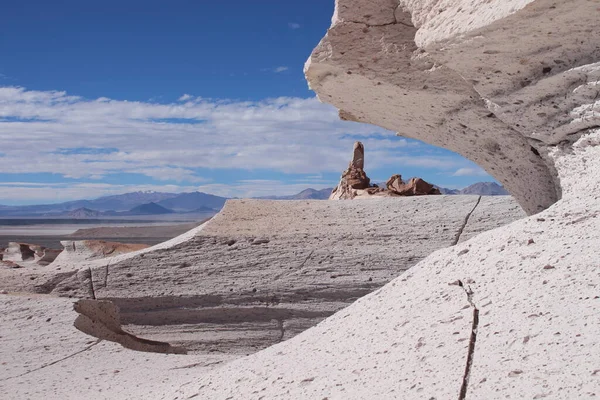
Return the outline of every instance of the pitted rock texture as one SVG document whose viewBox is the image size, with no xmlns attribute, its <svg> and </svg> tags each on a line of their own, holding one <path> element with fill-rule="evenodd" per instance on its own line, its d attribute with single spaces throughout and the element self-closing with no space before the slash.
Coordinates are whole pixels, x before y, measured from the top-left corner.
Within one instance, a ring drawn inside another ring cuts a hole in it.
<svg viewBox="0 0 600 400">
<path fill-rule="evenodd" d="M 156 391 L 167 385 L 181 386 L 199 374 L 211 369 L 232 358 L 225 354 L 181 355 L 132 351 L 116 343 L 95 338 L 75 329 L 73 323 L 77 315 L 73 309 L 74 299 L 52 297 L 47 295 L 10 295 L 0 294 L 0 364 L 0 399 L 50 399 L 55 400 L 108 399 L 156 399 Z"/>
<path fill-rule="evenodd" d="M 55 276 L 39 275 L 37 288 L 65 295 L 84 295 L 96 300 L 78 301 L 79 316 L 73 309 L 74 300 L 33 294 L 0 295 L 0 333 L 4 345 L 0 347 L 0 357 L 6 364 L 0 376 L 0 396 L 37 399 L 58 398 L 171 398 L 205 372 L 227 361 L 292 338 L 363 295 L 377 289 L 436 249 L 456 243 L 461 235 L 467 237 L 466 227 L 475 210 L 482 206 L 494 218 L 487 204 L 493 200 L 499 211 L 496 226 L 523 217 L 523 212 L 511 198 L 496 199 L 474 196 L 433 196 L 417 198 L 381 198 L 366 202 L 278 201 L 231 200 L 214 220 L 168 245 L 157 246 L 136 255 L 126 254 L 103 260 L 83 260 L 76 271 L 55 271 Z M 148 350 L 172 352 L 173 347 L 183 350 L 188 354 L 157 354 Z M 397 230 L 404 223 L 422 226 L 420 230 Z M 7 289 L 8 275 L 1 275 L 0 288 Z M 173 392 L 164 396 L 155 394 L 167 389 Z M 77 326 L 91 335 L 85 335 L 73 326 L 74 320 Z M 147 352 L 131 351 L 120 344 Z"/>
<path fill-rule="evenodd" d="M 364 295 L 380 287 L 437 249 L 455 244 L 463 233 L 469 214 L 483 202 L 478 196 L 428 196 L 424 197 L 377 198 L 364 202 L 229 200 L 224 209 L 192 237 L 177 245 L 124 258 L 118 257 L 78 262 L 79 270 L 49 277 L 37 277 L 36 291 L 108 301 L 118 307 L 123 330 L 137 337 L 167 343 L 193 353 L 223 352 L 229 354 L 245 355 L 290 338 L 314 325 Z M 496 227 L 522 217 L 522 212 L 511 198 L 505 196 L 504 201 L 513 214 L 497 214 Z M 403 229 L 399 235 L 397 226 L 419 226 L 419 229 Z"/>
<path fill-rule="evenodd" d="M 530 215 L 543 210 L 561 197 L 561 187 L 553 161 L 549 155 L 556 143 L 576 141 L 584 130 L 598 125 L 593 116 L 599 109 L 596 86 L 600 76 L 600 29 L 597 24 L 598 1 L 559 2 L 552 0 L 465 1 L 457 0 L 337 0 L 331 28 L 311 56 L 305 68 L 307 79 L 321 100 L 339 107 L 341 118 L 371 123 L 396 131 L 401 135 L 421 140 L 459 153 L 477 163 L 503 184 Z"/>
<path fill-rule="evenodd" d="M 549 398 L 563 400 L 596 398 L 600 392 L 599 370 L 600 355 L 600 322 L 598 311 L 600 279 L 597 253 L 600 233 L 600 130 L 590 132 L 572 146 L 565 146 L 552 154 L 565 185 L 563 199 L 539 214 L 481 234 L 452 247 L 439 250 L 384 287 L 362 298 L 316 326 L 287 341 L 245 358 L 233 361 L 178 388 L 166 387 L 160 395 L 217 399 L 240 398 L 292 399 L 464 399 Z M 467 225 L 478 218 L 477 207 L 468 218 Z M 464 374 L 470 357 L 469 374 Z M 481 198 L 493 202 L 496 198 Z"/>
</svg>

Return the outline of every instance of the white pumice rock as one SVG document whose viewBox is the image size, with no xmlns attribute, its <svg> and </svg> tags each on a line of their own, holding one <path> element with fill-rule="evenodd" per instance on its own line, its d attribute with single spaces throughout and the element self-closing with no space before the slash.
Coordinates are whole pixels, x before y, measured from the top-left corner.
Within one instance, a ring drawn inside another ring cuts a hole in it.
<svg viewBox="0 0 600 400">
<path fill-rule="evenodd" d="M 476 162 L 505 186 L 530 215 L 543 210 L 561 197 L 561 186 L 550 154 L 553 146 L 565 141 L 572 143 L 588 128 L 596 126 L 594 111 L 598 109 L 595 86 L 598 81 L 598 62 L 600 58 L 600 30 L 597 23 L 599 2 L 584 0 L 569 2 L 518 0 L 509 1 L 457 0 L 399 0 L 394 13 L 396 23 L 370 24 L 358 15 L 346 16 L 379 5 L 379 10 L 392 14 L 388 0 L 337 0 L 333 24 L 306 64 L 305 70 L 310 86 L 322 100 L 337 106 L 343 119 L 372 123 L 413 138 L 455 151 Z"/>
<path fill-rule="evenodd" d="M 552 154 L 563 185 L 563 199 L 541 213 L 481 234 L 450 248 L 439 250 L 384 287 L 360 299 L 350 306 L 292 339 L 198 377 L 175 392 L 169 386 L 163 393 L 214 399 L 240 398 L 293 399 L 390 399 L 495 399 L 516 398 L 589 399 L 600 394 L 600 320 L 598 316 L 600 277 L 597 253 L 600 237 L 600 128 L 580 138 L 574 145 L 556 149 Z"/>
<path fill-rule="evenodd" d="M 458 152 L 477 162 L 503 183 L 531 216 L 483 233 L 476 223 L 489 227 L 490 207 L 500 206 L 502 216 L 514 211 L 489 199 L 471 198 L 457 213 L 438 207 L 430 217 L 463 220 L 453 238 L 441 235 L 450 246 L 437 250 L 391 282 L 294 337 L 246 357 L 213 367 L 205 354 L 171 355 L 124 352 L 117 357 L 109 351 L 119 345 L 101 342 L 88 350 L 78 331 L 64 331 L 68 318 L 47 336 L 28 310 L 41 308 L 12 295 L 0 295 L 3 319 L 0 334 L 11 345 L 0 348 L 3 361 L 5 351 L 28 355 L 10 358 L 5 376 L 0 379 L 0 393 L 19 398 L 77 398 L 324 399 L 591 399 L 600 396 L 600 261 L 600 118 L 596 93 L 600 43 L 599 1 L 401 0 L 395 8 L 383 0 L 338 0 L 332 27 L 307 64 L 307 77 L 321 99 L 339 107 L 342 118 L 373 123 Z M 202 229 L 162 247 L 116 258 L 113 270 L 93 259 L 73 284 L 93 285 L 94 295 L 144 301 L 153 295 L 181 297 L 193 291 L 193 282 L 219 283 L 217 276 L 233 264 L 241 282 L 269 282 L 270 288 L 293 288 L 307 271 L 313 288 L 319 287 L 320 269 L 290 261 L 290 238 L 302 239 L 297 255 L 318 244 L 327 257 L 349 242 L 346 260 L 388 252 L 402 253 L 406 235 L 418 235 L 422 227 L 377 225 L 373 222 L 393 210 L 387 198 L 365 202 L 329 202 L 288 213 L 285 205 L 233 202 Z M 194 247 L 199 259 L 205 248 L 220 256 L 219 244 L 231 254 L 242 252 L 216 266 L 206 265 L 186 275 L 168 265 L 165 255 L 188 256 Z M 40 365 L 36 343 L 47 339 L 55 343 L 76 342 L 73 353 L 60 350 L 60 357 Z M 166 321 L 187 312 L 187 304 L 162 302 L 174 306 L 159 316 Z M 341 221 L 360 210 L 363 221 L 350 234 Z M 130 367 L 122 380 L 116 380 L 105 366 L 117 364 Z M 292 267 L 292 274 L 280 275 L 260 269 L 267 264 Z M 135 333 L 150 333 L 153 339 L 170 341 L 151 325 Z M 128 291 L 127 273 L 142 272 Z M 179 360 L 201 356 L 203 361 L 180 365 Z M 152 274 L 158 274 L 173 285 L 161 286 Z M 154 257 L 163 264 L 144 264 L 145 257 Z M 439 201 L 447 196 L 429 196 L 418 201 Z M 246 241 L 240 250 L 230 241 L 242 238 Z M 138 311 L 139 320 L 151 313 L 150 307 Z M 20 271 L 0 270 L 4 279 Z M 383 12 L 394 14 L 395 23 L 389 23 Z M 51 289 L 69 291 L 67 286 L 54 285 Z M 339 223 L 323 223 L 328 215 Z M 351 284 L 355 275 L 340 278 Z M 23 331 L 31 336 L 22 343 Z M 19 329 L 11 328 L 15 316 Z"/>
</svg>

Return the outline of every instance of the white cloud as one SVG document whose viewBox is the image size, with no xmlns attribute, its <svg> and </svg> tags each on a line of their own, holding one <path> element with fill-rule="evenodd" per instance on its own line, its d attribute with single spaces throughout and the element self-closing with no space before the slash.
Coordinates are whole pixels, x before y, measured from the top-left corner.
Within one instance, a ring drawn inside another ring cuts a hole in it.
<svg viewBox="0 0 600 400">
<path fill-rule="evenodd" d="M 212 169 L 268 170 L 273 172 L 316 175 L 334 172 L 338 174 L 347 167 L 354 140 L 362 140 L 367 150 L 367 170 L 394 165 L 401 171 L 403 165 L 445 171 L 466 169 L 472 164 L 457 156 L 422 154 L 424 146 L 418 142 L 396 137 L 395 133 L 370 125 L 340 121 L 335 108 L 321 103 L 315 98 L 301 98 L 283 97 L 257 101 L 214 100 L 195 97 L 192 101 L 161 103 L 115 100 L 103 97 L 92 101 L 60 91 L 35 91 L 17 87 L 0 87 L 0 141 L 1 145 L 0 172 L 5 174 L 52 173 L 75 179 L 100 179 L 108 175 L 122 173 L 143 174 L 158 181 L 172 181 L 187 185 L 206 182 L 206 177 L 198 175 L 197 169 Z M 234 189 L 222 188 L 219 190 L 246 190 L 243 195 L 258 192 L 269 194 L 260 189 L 241 185 Z M 99 190 L 92 193 L 80 192 L 85 197 L 107 194 Z M 24 185 L 20 193 L 36 196 L 30 185 L 28 191 Z M 331 186 L 328 182 L 317 182 L 322 185 Z"/>
<path fill-rule="evenodd" d="M 486 171 L 481 168 L 477 167 L 472 167 L 474 168 L 460 168 L 453 173 L 452 176 L 460 177 L 463 176 L 489 176 L 489 175 Z"/>
<path fill-rule="evenodd" d="M 293 22 L 289 22 L 288 25 L 289 28 L 293 30 L 295 30 L 301 28 L 301 25 L 298 23 Z"/>
<path fill-rule="evenodd" d="M 178 100 L 179 101 L 187 101 L 193 98 L 194 97 L 188 94 L 185 94 L 181 96 Z"/>
<path fill-rule="evenodd" d="M 88 100 L 56 91 L 28 91 L 22 88 L 0 87 L 0 140 L 3 144 L 0 170 L 4 173 L 37 173 L 48 172 L 78 178 L 122 172 L 141 172 L 153 177 L 192 179 L 194 168 L 218 168 L 266 169 L 297 173 L 320 173 L 326 171 L 341 171 L 347 162 L 354 140 L 365 138 L 371 152 L 388 160 L 396 147 L 408 146 L 407 140 L 395 138 L 394 133 L 372 126 L 340 121 L 334 108 L 320 103 L 314 98 L 305 99 L 284 97 L 255 102 L 243 102 L 201 99 L 193 102 L 164 104 L 106 99 Z M 109 152 L 89 152 L 79 155 L 76 150 L 57 153 L 59 149 L 72 149 L 82 148 L 115 149 Z M 384 137 L 381 141 L 368 139 L 374 134 Z"/>
<path fill-rule="evenodd" d="M 289 70 L 289 67 L 285 66 L 277 66 L 279 67 L 267 68 L 263 68 L 259 71 L 265 72 L 269 72 L 278 73 L 284 72 Z"/>
</svg>

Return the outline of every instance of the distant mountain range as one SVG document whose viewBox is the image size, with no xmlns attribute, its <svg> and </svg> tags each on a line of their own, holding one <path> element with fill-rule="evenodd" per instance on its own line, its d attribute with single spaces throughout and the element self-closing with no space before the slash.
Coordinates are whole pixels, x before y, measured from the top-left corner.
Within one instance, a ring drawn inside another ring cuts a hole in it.
<svg viewBox="0 0 600 400">
<path fill-rule="evenodd" d="M 153 202 L 139 205 L 127 211 L 116 211 L 112 210 L 108 211 L 98 211 L 85 208 L 80 208 L 69 212 L 61 213 L 57 216 L 62 216 L 75 219 L 84 219 L 117 216 L 128 216 L 151 215 L 155 215 L 172 214 L 174 211 L 161 206 Z M 211 208 L 207 210 L 214 211 Z"/>
<path fill-rule="evenodd" d="M 492 196 L 509 195 L 509 193 L 505 190 L 503 186 L 493 182 L 479 182 L 462 189 L 452 189 L 444 188 L 436 186 L 442 194 L 451 195 L 471 195 Z"/>
<path fill-rule="evenodd" d="M 332 192 L 333 188 L 329 188 L 317 190 L 310 188 L 304 190 L 298 194 L 285 196 L 267 196 L 257 198 L 259 199 L 286 200 L 304 200 L 308 199 L 319 200 L 327 200 Z"/>
<path fill-rule="evenodd" d="M 148 191 L 107 196 L 92 200 L 79 200 L 56 204 L 17 206 L 6 206 L 0 205 L 0 217 L 57 217 L 79 219 L 96 218 L 110 216 L 162 215 L 176 213 L 190 213 L 209 214 L 218 212 L 226 202 L 227 198 L 202 192 L 182 193 L 167 193 Z M 460 190 L 438 187 L 443 194 L 460 195 L 484 195 L 489 196 L 508 195 L 507 191 L 501 186 L 492 182 L 480 182 Z M 289 200 L 327 200 L 333 188 L 317 190 L 310 188 L 294 195 L 261 197 L 258 199 Z"/>
<path fill-rule="evenodd" d="M 176 213 L 196 213 L 209 214 L 218 212 L 224 204 L 227 198 L 199 192 L 189 193 L 168 193 L 149 191 L 145 192 L 136 192 L 102 197 L 94 200 L 80 200 L 54 204 L 23 206 L 0 206 L 0 216 L 27 216 L 62 217 L 82 219 L 89 218 L 124 216 L 157 215 Z"/>
</svg>

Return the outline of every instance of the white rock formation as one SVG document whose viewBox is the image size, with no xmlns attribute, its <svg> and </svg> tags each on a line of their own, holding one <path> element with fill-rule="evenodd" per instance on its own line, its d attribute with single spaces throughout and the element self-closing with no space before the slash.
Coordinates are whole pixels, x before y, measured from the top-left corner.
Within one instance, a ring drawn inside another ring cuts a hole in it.
<svg viewBox="0 0 600 400">
<path fill-rule="evenodd" d="M 55 260 L 56 265 L 68 263 L 79 263 L 91 260 L 103 259 L 108 257 L 112 257 L 123 254 L 134 252 L 151 247 L 144 244 L 131 244 L 116 242 L 112 242 L 101 240 L 86 240 L 70 241 L 60 241 L 63 247 L 63 251 Z"/>
<path fill-rule="evenodd" d="M 30 283 L 32 291 L 96 299 L 110 299 L 120 307 L 126 331 L 141 337 L 168 342 L 195 352 L 218 352 L 246 354 L 290 338 L 315 324 L 364 295 L 382 286 L 435 250 L 467 238 L 471 231 L 491 229 L 524 216 L 513 199 L 507 197 L 491 206 L 499 210 L 487 221 L 472 221 L 468 216 L 476 210 L 488 210 L 493 199 L 474 196 L 436 196 L 428 199 L 406 198 L 381 198 L 355 205 L 346 202 L 239 200 L 228 201 L 222 212 L 193 237 L 179 245 L 127 257 L 123 255 L 97 260 L 87 259 L 89 248 L 84 246 L 83 256 L 78 258 L 71 251 L 56 262 L 70 261 L 78 265 L 79 270 L 61 270 L 50 276 L 38 276 Z M 6 277 L 0 288 L 12 281 Z M 403 231 L 401 238 L 396 235 L 398 228 Z M 19 271 L 7 271 L 14 275 Z"/>
<path fill-rule="evenodd" d="M 9 242 L 7 247 L 3 252 L 3 257 L 0 259 L 6 262 L 11 263 L 22 267 L 26 266 L 28 267 L 37 265 L 41 266 L 45 266 L 53 262 L 61 252 L 61 250 L 50 249 L 43 246 L 33 244 L 14 242 Z"/>
<path fill-rule="evenodd" d="M 295 338 L 203 376 L 177 391 L 178 395 L 204 398 L 451 399 L 495 399 L 516 398 L 589 399 L 600 395 L 600 320 L 598 316 L 600 278 L 597 254 L 600 241 L 600 125 L 598 94 L 600 50 L 599 1 L 377 0 L 338 0 L 331 28 L 307 64 L 306 75 L 321 99 L 339 107 L 341 118 L 373 123 L 455 151 L 476 161 L 504 184 L 532 216 L 431 255 L 399 278 Z"/>
<path fill-rule="evenodd" d="M 597 255 L 600 233 L 600 129 L 596 129 L 572 145 L 551 153 L 563 184 L 563 198 L 548 209 L 536 215 L 479 235 L 454 247 L 439 250 L 381 289 L 364 297 L 321 323 L 290 340 L 197 377 L 177 388 L 166 386 L 159 394 L 165 397 L 225 399 L 231 398 L 266 399 L 500 399 L 512 398 L 593 399 L 600 393 L 600 319 L 597 314 L 600 303 L 600 266 Z"/>
<path fill-rule="evenodd" d="M 600 77 L 600 30 L 598 26 L 598 2 L 585 0 L 558 2 L 554 0 L 337 0 L 332 26 L 307 63 L 306 76 L 319 98 L 338 107 L 342 118 L 375 124 L 396 131 L 401 135 L 414 138 L 455 151 L 476 162 L 502 183 L 530 214 L 541 211 L 561 197 L 561 188 L 550 152 L 558 143 L 575 141 L 588 128 L 598 125 L 593 116 L 598 110 L 596 83 Z"/>
</svg>

